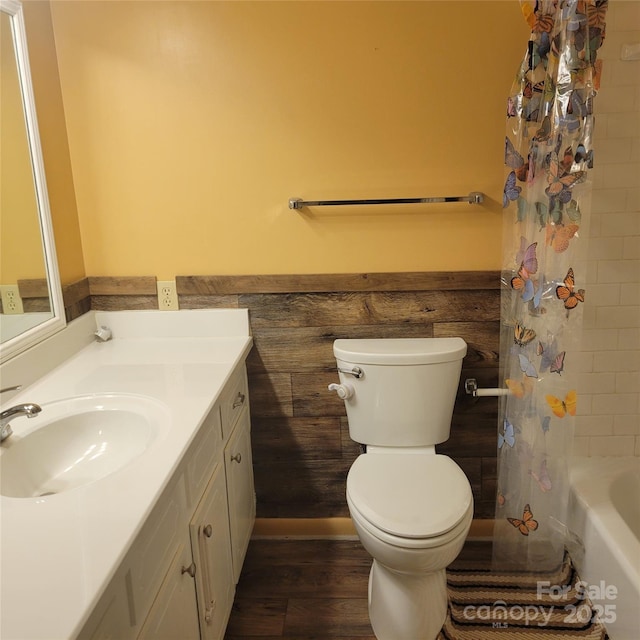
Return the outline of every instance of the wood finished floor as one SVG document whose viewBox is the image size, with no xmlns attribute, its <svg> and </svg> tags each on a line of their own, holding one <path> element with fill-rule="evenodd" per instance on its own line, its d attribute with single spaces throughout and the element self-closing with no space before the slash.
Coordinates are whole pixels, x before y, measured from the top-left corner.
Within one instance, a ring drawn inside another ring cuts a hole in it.
<svg viewBox="0 0 640 640">
<path fill-rule="evenodd" d="M 226 635 L 224 640 L 273 640 L 285 638 L 300 640 L 376 640 L 368 619 L 367 602 L 368 579 L 371 559 L 358 541 L 312 540 L 252 540 L 247 553 Z M 467 565 L 490 554 L 490 546 L 468 542 L 457 560 Z"/>
<path fill-rule="evenodd" d="M 297 638 L 296 640 L 322 640 L 340 639 L 376 640 L 368 620 L 367 601 L 367 588 L 371 559 L 358 541 L 312 540 L 252 540 L 249 546 L 226 633 L 225 640 L 232 640 Z"/>
</svg>

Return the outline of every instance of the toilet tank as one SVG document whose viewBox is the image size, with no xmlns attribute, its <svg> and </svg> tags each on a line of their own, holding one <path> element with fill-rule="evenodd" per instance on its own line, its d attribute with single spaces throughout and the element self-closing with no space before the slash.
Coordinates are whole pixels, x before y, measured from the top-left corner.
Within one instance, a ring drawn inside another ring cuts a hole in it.
<svg viewBox="0 0 640 640">
<path fill-rule="evenodd" d="M 447 338 L 351 339 L 338 339 L 333 344 L 341 384 L 351 386 L 354 392 L 345 400 L 350 436 L 353 440 L 362 444 L 393 447 L 408 447 L 433 445 L 446 441 L 449 437 L 452 415 L 460 377 L 462 362 L 467 350 L 467 344 L 459 337 Z M 361 372 L 360 378 L 350 372 Z"/>
</svg>

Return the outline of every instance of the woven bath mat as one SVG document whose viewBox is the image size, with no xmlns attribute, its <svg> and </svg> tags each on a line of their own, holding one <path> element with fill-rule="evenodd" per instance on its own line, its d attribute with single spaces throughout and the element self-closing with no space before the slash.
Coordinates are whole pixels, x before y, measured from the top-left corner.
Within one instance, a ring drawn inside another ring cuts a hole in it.
<svg viewBox="0 0 640 640">
<path fill-rule="evenodd" d="M 447 584 L 449 600 L 449 615 L 437 640 L 494 640 L 499 637 L 511 640 L 566 640 L 572 638 L 588 640 L 609 640 L 605 630 L 588 600 L 584 599 L 578 583 L 579 579 L 567 554 L 558 570 L 552 573 L 539 574 L 491 571 L 490 561 L 473 563 L 472 567 L 457 563 L 447 569 Z"/>
</svg>

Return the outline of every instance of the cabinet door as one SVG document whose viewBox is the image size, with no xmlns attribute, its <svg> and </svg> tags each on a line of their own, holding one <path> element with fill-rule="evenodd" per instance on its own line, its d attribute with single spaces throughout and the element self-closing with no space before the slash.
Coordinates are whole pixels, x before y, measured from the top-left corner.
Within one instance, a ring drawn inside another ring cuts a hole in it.
<svg viewBox="0 0 640 640">
<path fill-rule="evenodd" d="M 241 415 L 233 433 L 225 449 L 225 468 L 227 481 L 229 516 L 233 564 L 234 582 L 238 581 L 255 520 L 256 504 L 253 475 L 249 412 L 245 409 Z"/>
<path fill-rule="evenodd" d="M 220 465 L 213 474 L 190 524 L 190 533 L 192 554 L 197 567 L 196 582 L 198 609 L 202 640 L 222 640 L 231 610 L 235 588 L 232 575 L 230 533 L 227 516 L 227 497 L 225 475 Z"/>
<path fill-rule="evenodd" d="M 91 640 L 125 640 L 135 637 L 135 633 L 130 623 L 130 616 L 124 579 L 119 576 L 110 586 L 98 606 L 93 612 L 89 621 L 78 637 L 78 640 L 83 640 L 87 638 Z"/>
<path fill-rule="evenodd" d="M 183 542 L 171 565 L 139 635 L 138 640 L 199 640 L 200 636 L 194 579 L 193 575 L 194 569 L 189 541 L 185 533 Z"/>
</svg>

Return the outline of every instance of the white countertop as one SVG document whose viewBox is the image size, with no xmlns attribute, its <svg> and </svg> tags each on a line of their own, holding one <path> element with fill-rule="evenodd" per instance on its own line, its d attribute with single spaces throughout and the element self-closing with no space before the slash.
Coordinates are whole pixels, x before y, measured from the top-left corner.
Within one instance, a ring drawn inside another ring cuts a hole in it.
<svg viewBox="0 0 640 640">
<path fill-rule="evenodd" d="M 141 394 L 158 400 L 166 405 L 170 419 L 169 429 L 154 440 L 146 451 L 119 471 L 96 482 L 54 495 L 36 498 L 0 498 L 1 554 L 1 638 L 5 640 L 59 640 L 75 637 L 93 609 L 188 447 L 199 426 L 212 407 L 235 366 L 245 359 L 252 345 L 245 313 L 244 328 L 229 337 L 180 337 L 169 331 L 158 331 L 165 337 L 142 337 L 134 331 L 114 330 L 114 339 L 104 343 L 93 342 L 12 398 L 5 407 L 28 401 L 42 405 L 44 414 L 47 402 L 88 394 L 109 393 Z M 98 325 L 112 319 L 115 327 L 127 326 L 125 312 L 99 315 Z M 19 437 L 21 430 L 34 428 L 37 418 L 31 420 L 21 417 L 12 421 L 14 434 Z M 135 314 L 156 313 L 164 323 L 170 312 L 126 312 Z M 199 322 L 205 313 L 184 312 Z M 154 333 L 145 321 L 146 335 Z M 132 327 L 140 316 L 133 315 Z"/>
</svg>

